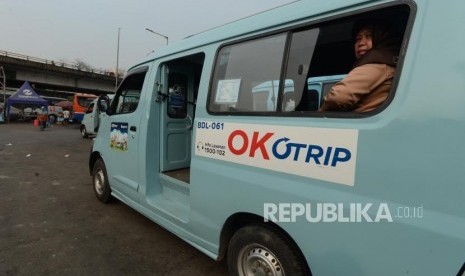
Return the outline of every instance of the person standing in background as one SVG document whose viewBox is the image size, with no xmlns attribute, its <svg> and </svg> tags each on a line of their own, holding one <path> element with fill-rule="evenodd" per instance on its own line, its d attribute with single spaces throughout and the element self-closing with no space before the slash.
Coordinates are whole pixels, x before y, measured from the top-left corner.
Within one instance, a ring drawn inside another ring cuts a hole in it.
<svg viewBox="0 0 465 276">
<path fill-rule="evenodd" d="M 69 122 L 70 114 L 70 113 L 68 109 L 64 109 L 63 112 L 63 126 L 67 126 Z"/>
<path fill-rule="evenodd" d="M 39 126 L 41 131 L 42 131 L 46 128 L 48 119 L 48 113 L 46 108 L 44 107 L 46 106 L 42 106 L 38 112 L 37 115 L 37 119 L 39 122 Z"/>
</svg>

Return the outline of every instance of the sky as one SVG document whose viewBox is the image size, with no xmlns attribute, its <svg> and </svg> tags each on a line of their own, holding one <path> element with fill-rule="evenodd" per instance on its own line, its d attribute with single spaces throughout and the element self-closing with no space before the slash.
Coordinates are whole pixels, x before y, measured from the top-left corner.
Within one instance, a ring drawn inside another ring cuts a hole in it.
<svg viewBox="0 0 465 276">
<path fill-rule="evenodd" d="M 166 39 L 162 36 L 156 35 L 146 30 L 148 28 L 169 38 L 169 43 L 176 42 L 190 35 L 198 33 L 253 14 L 295 1 L 296 0 L 168 0 L 164 1 L 158 0 L 0 0 L 0 50 L 44 59 L 73 64 L 78 60 L 82 61 L 96 69 L 114 70 L 117 62 L 118 30 L 120 34 L 119 39 L 119 52 L 118 65 L 119 69 L 127 69 L 146 58 L 153 51 L 166 46 Z"/>
</svg>

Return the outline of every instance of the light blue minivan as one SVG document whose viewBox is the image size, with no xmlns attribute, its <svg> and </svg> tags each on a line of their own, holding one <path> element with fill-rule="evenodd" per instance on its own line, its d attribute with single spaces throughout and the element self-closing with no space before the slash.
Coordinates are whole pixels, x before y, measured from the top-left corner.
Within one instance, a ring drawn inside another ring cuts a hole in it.
<svg viewBox="0 0 465 276">
<path fill-rule="evenodd" d="M 90 155 L 89 164 L 95 194 L 102 203 L 117 198 L 217 261 L 226 258 L 230 275 L 465 275 L 465 184 L 463 175 L 465 150 L 465 36 L 461 30 L 465 23 L 465 2 L 457 0 L 444 1 L 430 0 L 301 0 L 192 36 L 158 51 L 146 61 L 131 68 L 101 119 L 99 130 Z M 331 86 L 349 72 L 354 62 L 352 28 L 358 21 L 374 18 L 388 22 L 398 34 L 400 50 L 388 98 L 375 110 L 363 113 L 319 111 Z"/>
</svg>

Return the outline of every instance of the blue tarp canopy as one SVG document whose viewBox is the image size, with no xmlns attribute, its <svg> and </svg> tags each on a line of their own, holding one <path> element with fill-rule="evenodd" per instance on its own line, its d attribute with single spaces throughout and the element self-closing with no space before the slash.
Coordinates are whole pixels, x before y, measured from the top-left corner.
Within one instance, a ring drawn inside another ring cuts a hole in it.
<svg viewBox="0 0 465 276">
<path fill-rule="evenodd" d="M 10 113 L 10 109 L 11 105 L 17 105 L 38 106 L 43 106 L 47 107 L 48 106 L 48 102 L 44 99 L 39 96 L 33 89 L 30 84 L 26 81 L 18 90 L 18 91 L 8 98 L 7 103 L 7 112 L 8 116 Z"/>
</svg>

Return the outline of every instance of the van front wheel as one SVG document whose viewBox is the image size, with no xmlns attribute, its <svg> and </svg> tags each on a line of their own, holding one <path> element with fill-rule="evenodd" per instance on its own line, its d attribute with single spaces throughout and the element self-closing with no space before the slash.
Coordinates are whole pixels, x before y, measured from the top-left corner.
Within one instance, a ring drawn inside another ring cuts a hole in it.
<svg viewBox="0 0 465 276">
<path fill-rule="evenodd" d="M 104 203 L 106 203 L 110 202 L 111 198 L 111 189 L 108 182 L 108 178 L 106 168 L 104 163 L 102 159 L 98 159 L 95 163 L 93 167 L 92 175 L 92 179 L 93 189 L 96 196 L 98 200 Z"/>
<path fill-rule="evenodd" d="M 254 224 L 243 227 L 236 232 L 231 239 L 228 249 L 227 258 L 229 274 L 241 276 L 256 275 L 273 275 L 280 276 L 289 275 L 293 276 L 298 275 L 310 275 L 305 262 L 298 251 L 293 247 L 291 242 L 276 230 L 265 225 Z"/>
</svg>

